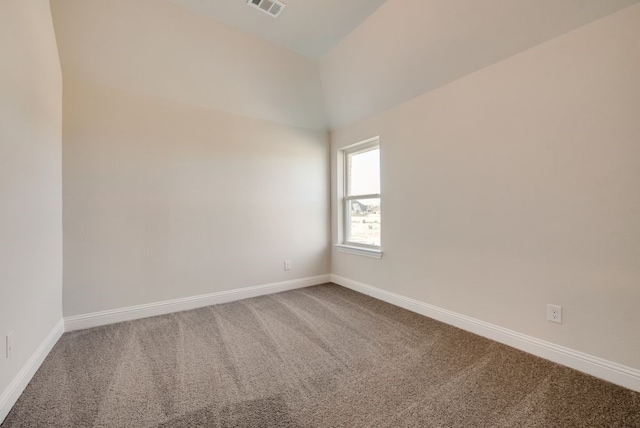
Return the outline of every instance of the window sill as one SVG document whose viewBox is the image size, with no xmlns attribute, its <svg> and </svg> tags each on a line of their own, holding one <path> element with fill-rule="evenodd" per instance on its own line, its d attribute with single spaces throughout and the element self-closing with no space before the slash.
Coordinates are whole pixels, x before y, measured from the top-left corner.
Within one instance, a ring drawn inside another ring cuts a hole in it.
<svg viewBox="0 0 640 428">
<path fill-rule="evenodd" d="M 348 245 L 340 244 L 335 244 L 334 246 L 338 252 L 358 255 L 372 258 L 381 259 L 383 253 L 381 249 L 377 249 L 360 247 Z"/>
</svg>

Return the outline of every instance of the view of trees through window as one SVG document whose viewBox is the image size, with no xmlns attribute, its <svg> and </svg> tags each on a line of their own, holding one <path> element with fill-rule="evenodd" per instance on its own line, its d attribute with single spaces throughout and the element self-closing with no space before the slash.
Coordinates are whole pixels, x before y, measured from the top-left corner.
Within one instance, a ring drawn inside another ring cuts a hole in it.
<svg viewBox="0 0 640 428">
<path fill-rule="evenodd" d="M 380 154 L 379 145 L 369 145 L 364 149 L 346 153 L 347 174 L 345 208 L 347 235 L 345 240 L 349 243 L 379 247 L 381 243 L 380 179 Z"/>
</svg>

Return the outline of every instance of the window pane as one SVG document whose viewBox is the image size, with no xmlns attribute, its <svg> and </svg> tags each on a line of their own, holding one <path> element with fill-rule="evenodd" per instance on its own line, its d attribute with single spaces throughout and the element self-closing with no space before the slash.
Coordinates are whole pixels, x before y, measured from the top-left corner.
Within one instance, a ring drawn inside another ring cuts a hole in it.
<svg viewBox="0 0 640 428">
<path fill-rule="evenodd" d="M 381 241 L 380 238 L 381 217 L 380 212 L 380 199 L 362 199 L 358 200 L 351 200 L 347 202 L 348 214 L 349 242 L 368 245 L 380 246 Z"/>
<path fill-rule="evenodd" d="M 348 196 L 355 195 L 380 194 L 380 152 L 379 147 L 375 149 L 360 153 L 348 155 Z"/>
</svg>

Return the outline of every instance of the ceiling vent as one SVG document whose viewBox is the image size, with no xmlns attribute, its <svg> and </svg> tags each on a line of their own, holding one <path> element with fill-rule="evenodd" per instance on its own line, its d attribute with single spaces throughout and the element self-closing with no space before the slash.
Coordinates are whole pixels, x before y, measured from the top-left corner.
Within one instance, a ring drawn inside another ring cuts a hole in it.
<svg viewBox="0 0 640 428">
<path fill-rule="evenodd" d="M 280 1 L 276 0 L 248 0 L 247 3 L 248 5 L 252 6 L 273 17 L 278 17 L 281 12 L 282 12 L 286 5 Z"/>
</svg>

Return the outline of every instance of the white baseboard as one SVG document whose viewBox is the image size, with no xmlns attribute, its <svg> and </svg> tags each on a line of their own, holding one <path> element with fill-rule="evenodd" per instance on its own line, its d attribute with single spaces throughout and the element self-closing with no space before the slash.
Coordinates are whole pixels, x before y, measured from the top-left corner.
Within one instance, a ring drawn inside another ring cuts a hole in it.
<svg viewBox="0 0 640 428">
<path fill-rule="evenodd" d="M 410 298 L 336 275 L 331 274 L 331 282 L 386 302 L 454 326 L 526 352 L 636 391 L 640 392 L 640 370 L 625 366 L 530 336 L 447 310 Z"/>
<path fill-rule="evenodd" d="M 64 324 L 61 318 L 56 325 L 42 342 L 5 390 L 0 396 L 0 424 L 4 420 L 42 363 L 64 332 Z"/>
<path fill-rule="evenodd" d="M 126 321 L 171 313 L 198 308 L 211 305 L 224 303 L 311 286 L 330 282 L 330 274 L 322 275 L 291 280 L 231 290 L 152 303 L 91 313 L 65 317 L 64 321 L 65 331 L 70 331 L 94 327 Z"/>
</svg>

